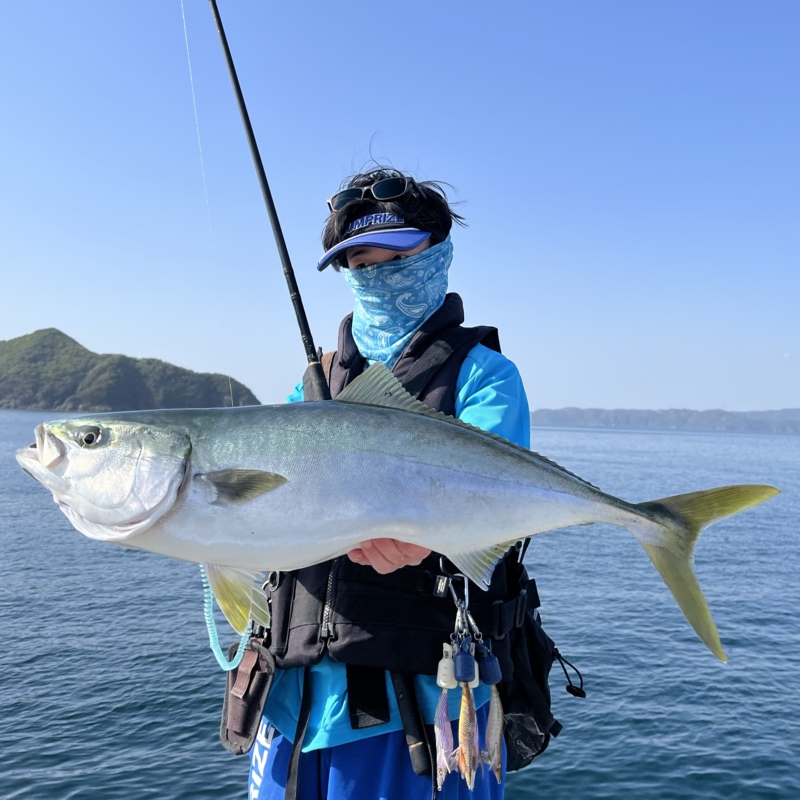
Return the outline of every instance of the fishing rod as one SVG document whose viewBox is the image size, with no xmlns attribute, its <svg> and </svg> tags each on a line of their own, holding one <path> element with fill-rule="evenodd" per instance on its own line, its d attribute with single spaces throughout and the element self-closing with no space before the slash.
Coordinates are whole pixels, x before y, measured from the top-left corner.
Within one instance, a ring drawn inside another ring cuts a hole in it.
<svg viewBox="0 0 800 800">
<path fill-rule="evenodd" d="M 263 197 L 267 210 L 299 328 L 308 363 L 303 379 L 305 401 L 331 399 L 330 391 L 324 376 L 318 352 L 315 347 L 297 283 L 261 158 L 222 23 L 216 0 L 209 0 L 230 76 L 234 92 Z"/>
</svg>

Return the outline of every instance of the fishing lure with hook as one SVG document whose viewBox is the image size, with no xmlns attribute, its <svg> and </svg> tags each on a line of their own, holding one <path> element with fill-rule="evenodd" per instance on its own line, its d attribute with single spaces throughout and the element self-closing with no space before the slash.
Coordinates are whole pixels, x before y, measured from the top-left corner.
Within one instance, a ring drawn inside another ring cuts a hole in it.
<svg viewBox="0 0 800 800">
<path fill-rule="evenodd" d="M 450 645 L 443 645 L 443 658 L 439 666 L 437 681 L 443 688 L 443 694 L 436 711 L 447 705 L 445 695 L 448 688 L 455 688 L 453 684 L 461 688 L 461 699 L 458 723 L 458 746 L 454 751 L 452 760 L 447 759 L 445 732 L 439 734 L 445 742 L 440 750 L 437 740 L 437 779 L 444 779 L 442 768 L 457 769 L 469 788 L 473 789 L 477 770 L 483 762 L 479 741 L 478 724 L 472 689 L 478 686 L 480 677 L 475 655 L 477 647 L 480 643 L 482 656 L 486 650 L 482 642 L 483 637 L 469 610 L 469 593 L 468 580 L 462 575 L 457 575 L 464 580 L 464 597 L 460 599 L 451 582 L 450 589 L 456 608 L 456 618 Z"/>
<path fill-rule="evenodd" d="M 434 721 L 434 728 L 436 748 L 436 775 L 437 789 L 441 792 L 444 781 L 448 774 L 457 768 L 452 727 L 449 716 L 448 699 L 448 688 L 443 688 L 440 698 L 437 704 Z"/>
<path fill-rule="evenodd" d="M 458 736 L 459 746 L 456 752 L 458 769 L 462 777 L 466 782 L 469 789 L 473 790 L 477 769 L 482 763 L 478 741 L 478 725 L 472 690 L 468 683 L 461 683 L 462 695 L 458 727 Z"/>
<path fill-rule="evenodd" d="M 489 766 L 498 783 L 502 783 L 502 759 L 503 713 L 502 704 L 497 686 L 503 677 L 498 659 L 492 652 L 491 641 L 484 642 L 483 636 L 467 606 L 462 609 L 474 641 L 473 649 L 481 681 L 491 687 L 486 729 L 484 733 L 485 749 L 480 751 L 480 761 Z"/>
</svg>

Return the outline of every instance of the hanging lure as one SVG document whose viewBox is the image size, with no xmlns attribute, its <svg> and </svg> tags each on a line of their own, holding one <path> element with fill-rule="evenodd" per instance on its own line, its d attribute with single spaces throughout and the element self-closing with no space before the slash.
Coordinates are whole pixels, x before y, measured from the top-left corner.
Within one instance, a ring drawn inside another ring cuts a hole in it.
<svg viewBox="0 0 800 800">
<path fill-rule="evenodd" d="M 485 738 L 486 750 L 482 752 L 482 761 L 488 765 L 495 777 L 499 785 L 502 781 L 502 750 L 503 728 L 503 710 L 497 686 L 492 684 Z"/>
<path fill-rule="evenodd" d="M 490 640 L 484 643 L 476 625 L 473 633 L 476 637 L 475 654 L 481 681 L 490 686 L 490 699 L 487 722 L 484 739 L 486 748 L 481 754 L 482 761 L 488 764 L 498 783 L 502 783 L 502 749 L 503 727 L 503 709 L 497 685 L 502 680 L 502 675 L 498 659 L 492 652 Z"/>
<path fill-rule="evenodd" d="M 474 786 L 476 772 L 481 763 L 481 759 L 478 741 L 478 732 L 477 719 L 472 690 L 467 683 L 461 683 L 462 694 L 458 728 L 459 746 L 457 750 L 457 765 L 462 778 L 466 781 L 468 787 L 471 791 Z"/>
<path fill-rule="evenodd" d="M 484 641 L 483 636 L 469 609 L 468 583 L 465 579 L 464 599 L 459 598 L 451 583 L 451 591 L 457 608 L 455 630 L 451 637 L 452 647 L 444 653 L 452 652 L 452 676 L 463 689 L 458 732 L 459 746 L 455 754 L 460 773 L 471 790 L 474 784 L 476 769 L 484 763 L 489 766 L 498 783 L 502 783 L 503 710 L 497 685 L 503 678 L 498 658 L 492 652 L 491 641 Z M 485 749 L 480 751 L 477 720 L 472 691 L 481 681 L 491 687 L 487 723 L 484 737 Z"/>
<path fill-rule="evenodd" d="M 451 583 L 450 588 L 457 609 L 454 631 L 451 637 L 451 646 L 453 670 L 453 677 L 461 689 L 461 702 L 458 723 L 458 747 L 455 752 L 455 762 L 462 778 L 466 781 L 468 788 L 473 790 L 476 772 L 482 763 L 479 745 L 477 720 L 472 689 L 478 686 L 480 679 L 475 657 L 476 645 L 472 633 L 477 632 L 477 636 L 482 638 L 468 610 L 469 600 L 468 581 L 464 578 L 464 598 L 459 598 Z"/>
<path fill-rule="evenodd" d="M 434 728 L 436 747 L 436 778 L 438 791 L 442 790 L 443 783 L 448 774 L 456 768 L 456 760 L 452 728 L 449 716 L 448 703 L 448 693 L 447 688 L 443 688 L 441 695 L 436 708 L 434 723 Z"/>
</svg>

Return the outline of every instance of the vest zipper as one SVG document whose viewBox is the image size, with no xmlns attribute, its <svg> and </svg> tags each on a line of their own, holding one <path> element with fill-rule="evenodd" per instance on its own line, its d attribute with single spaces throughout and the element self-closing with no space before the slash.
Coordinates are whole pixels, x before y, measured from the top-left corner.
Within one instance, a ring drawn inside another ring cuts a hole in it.
<svg viewBox="0 0 800 800">
<path fill-rule="evenodd" d="M 332 611 L 334 573 L 338 565 L 339 559 L 332 560 L 329 570 L 322 619 L 320 635 L 321 640 L 328 641 L 333 635 L 333 627 L 330 618 Z"/>
</svg>

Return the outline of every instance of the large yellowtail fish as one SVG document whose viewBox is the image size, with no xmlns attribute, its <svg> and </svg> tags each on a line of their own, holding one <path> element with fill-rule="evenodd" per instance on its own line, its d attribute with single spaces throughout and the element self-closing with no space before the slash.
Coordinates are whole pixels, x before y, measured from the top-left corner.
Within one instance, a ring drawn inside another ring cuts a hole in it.
<svg viewBox="0 0 800 800">
<path fill-rule="evenodd" d="M 252 617 L 263 624 L 269 620 L 259 587 L 261 570 L 291 570 L 340 556 L 372 537 L 389 537 L 420 545 L 444 555 L 479 586 L 487 587 L 496 564 L 513 543 L 544 531 L 594 522 L 626 527 L 640 542 L 698 635 L 716 656 L 725 658 L 715 626 L 692 569 L 693 547 L 704 526 L 760 503 L 779 492 L 770 486 L 731 486 L 633 504 L 607 494 L 540 455 L 430 409 L 410 396 L 381 364 L 375 364 L 333 401 L 222 409 L 143 411 L 104 414 L 41 424 L 36 430 L 36 444 L 16 453 L 21 466 L 50 490 L 73 526 L 91 538 L 204 564 L 222 610 L 240 633 Z"/>
</svg>

